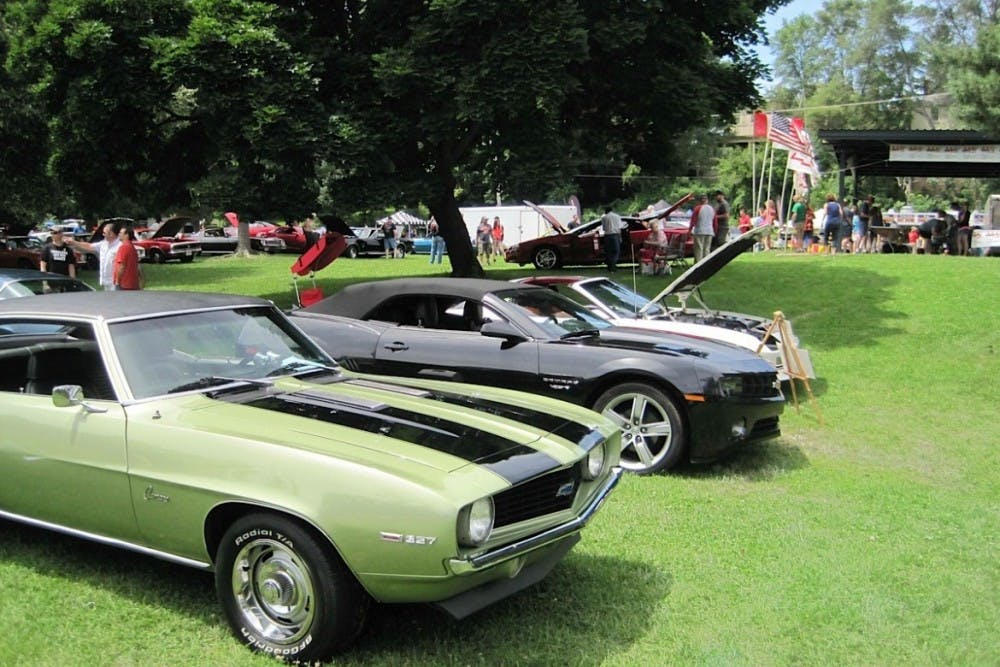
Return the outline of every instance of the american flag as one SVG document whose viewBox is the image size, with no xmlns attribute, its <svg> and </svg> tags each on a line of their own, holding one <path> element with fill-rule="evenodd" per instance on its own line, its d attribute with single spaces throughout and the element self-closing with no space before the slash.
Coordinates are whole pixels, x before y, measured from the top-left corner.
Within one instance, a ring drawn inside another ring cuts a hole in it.
<svg viewBox="0 0 1000 667">
<path fill-rule="evenodd" d="M 809 155 L 813 154 L 811 143 L 803 140 L 798 131 L 787 116 L 777 112 L 771 112 L 768 127 L 767 139 L 779 147 Z"/>
</svg>

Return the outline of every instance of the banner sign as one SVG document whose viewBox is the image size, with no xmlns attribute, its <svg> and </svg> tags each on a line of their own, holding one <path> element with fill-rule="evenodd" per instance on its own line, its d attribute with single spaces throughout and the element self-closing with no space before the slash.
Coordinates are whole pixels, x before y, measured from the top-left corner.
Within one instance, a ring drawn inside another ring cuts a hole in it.
<svg viewBox="0 0 1000 667">
<path fill-rule="evenodd" d="M 971 248 L 981 248 L 1000 247 L 1000 229 L 993 229 L 989 230 L 979 229 L 972 229 Z"/>
<path fill-rule="evenodd" d="M 996 163 L 1000 162 L 1000 145 L 904 145 L 890 144 L 889 160 L 893 162 L 975 162 Z"/>
</svg>

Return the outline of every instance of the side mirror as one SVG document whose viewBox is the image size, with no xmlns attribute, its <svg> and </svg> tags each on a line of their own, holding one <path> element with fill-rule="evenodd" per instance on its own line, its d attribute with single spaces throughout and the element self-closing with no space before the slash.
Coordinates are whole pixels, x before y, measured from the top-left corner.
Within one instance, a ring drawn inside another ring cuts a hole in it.
<svg viewBox="0 0 1000 667">
<path fill-rule="evenodd" d="M 84 408 L 88 413 L 106 413 L 108 409 L 93 406 L 86 403 L 82 387 L 78 385 L 58 385 L 53 388 L 52 393 L 52 401 L 55 407 L 64 408 L 78 405 Z"/>
<path fill-rule="evenodd" d="M 505 340 L 505 347 L 509 347 L 528 340 L 525 336 L 512 325 L 509 322 L 488 320 L 481 325 L 480 330 L 480 334 L 486 337 L 499 338 Z"/>
</svg>

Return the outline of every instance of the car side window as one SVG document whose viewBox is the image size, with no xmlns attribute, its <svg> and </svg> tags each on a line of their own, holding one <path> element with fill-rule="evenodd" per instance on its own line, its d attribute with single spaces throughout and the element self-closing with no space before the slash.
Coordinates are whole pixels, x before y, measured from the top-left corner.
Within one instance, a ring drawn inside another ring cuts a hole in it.
<svg viewBox="0 0 1000 667">
<path fill-rule="evenodd" d="M 62 385 L 77 385 L 82 388 L 85 398 L 96 400 L 115 400 L 114 392 L 91 326 L 87 324 L 25 321 L 5 321 L 0 324 L 0 391 L 50 396 L 54 387 Z"/>
</svg>

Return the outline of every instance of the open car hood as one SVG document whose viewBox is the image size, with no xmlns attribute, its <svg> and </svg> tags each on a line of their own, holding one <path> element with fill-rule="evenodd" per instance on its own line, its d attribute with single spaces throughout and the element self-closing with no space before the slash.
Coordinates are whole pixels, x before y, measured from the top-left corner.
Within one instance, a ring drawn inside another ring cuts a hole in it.
<svg viewBox="0 0 1000 667">
<path fill-rule="evenodd" d="M 182 216 L 166 219 L 150 238 L 156 238 L 175 237 L 183 228 L 185 224 L 194 222 L 190 217 Z"/>
<path fill-rule="evenodd" d="M 562 224 L 555 216 L 541 207 L 527 200 L 523 200 L 525 205 L 531 208 L 547 221 L 556 233 L 561 234 L 566 233 L 567 229 Z"/>
<path fill-rule="evenodd" d="M 656 303 L 670 295 L 689 294 L 714 275 L 739 255 L 752 247 L 768 227 L 759 227 L 750 230 L 737 238 L 719 247 L 683 273 L 663 290 L 651 299 L 639 312 L 644 313 Z"/>
<path fill-rule="evenodd" d="M 634 216 L 627 217 L 644 222 L 668 217 L 672 213 L 694 198 L 694 193 L 689 193 L 671 205 L 667 205 L 666 202 L 660 201 L 653 205 L 654 209 L 651 213 L 644 213 Z"/>
<path fill-rule="evenodd" d="M 292 272 L 300 276 L 321 270 L 334 261 L 347 248 L 347 243 L 343 235 L 336 232 L 328 232 L 322 236 L 298 258 L 291 268 Z"/>
<path fill-rule="evenodd" d="M 349 227 L 343 219 L 335 215 L 322 215 L 318 217 L 328 232 L 336 232 L 344 236 L 352 237 L 356 236 L 355 232 Z"/>
</svg>

